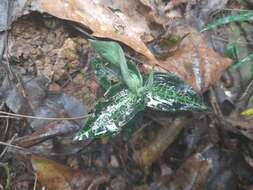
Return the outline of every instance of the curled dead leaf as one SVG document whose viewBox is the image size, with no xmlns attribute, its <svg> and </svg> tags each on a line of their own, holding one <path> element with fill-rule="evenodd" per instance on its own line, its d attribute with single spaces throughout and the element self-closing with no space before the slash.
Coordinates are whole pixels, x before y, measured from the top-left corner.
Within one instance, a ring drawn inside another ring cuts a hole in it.
<svg viewBox="0 0 253 190">
<path fill-rule="evenodd" d="M 108 175 L 95 176 L 97 175 L 90 173 L 85 173 L 79 170 L 75 170 L 71 168 L 48 159 L 33 155 L 31 159 L 32 163 L 32 165 L 38 177 L 38 181 L 49 190 L 76 190 L 91 189 L 98 186 L 99 184 L 104 183 L 109 180 L 109 179 Z"/>
<path fill-rule="evenodd" d="M 137 150 L 133 153 L 133 158 L 136 163 L 140 166 L 144 167 L 145 166 L 150 166 L 151 164 L 159 159 L 170 144 L 172 144 L 184 127 L 186 118 L 182 117 L 179 117 L 174 120 L 170 125 L 171 126 L 162 126 L 156 133 L 155 137 L 151 138 L 153 139 L 148 139 L 149 143 L 145 146 L 144 146 Z"/>
<path fill-rule="evenodd" d="M 72 134 L 77 131 L 78 131 L 80 127 L 76 124 L 68 121 L 60 121 L 62 122 L 55 121 L 57 122 L 52 122 L 47 125 L 47 126 L 37 129 L 34 133 L 18 138 L 15 140 L 15 144 L 16 144 L 22 147 L 29 147 L 44 141 L 50 138 L 52 138 L 56 136 L 59 136 Z"/>
<path fill-rule="evenodd" d="M 189 34 L 181 43 L 179 48 L 169 56 L 167 58 L 165 61 L 161 61 L 159 65 L 160 65 L 165 69 L 173 73 L 175 73 L 194 88 L 197 92 L 203 92 L 207 90 L 212 84 L 220 78 L 222 74 L 225 70 L 232 62 L 232 60 L 223 57 L 217 53 L 212 49 L 208 47 L 208 44 L 203 34 L 200 34 L 195 30 L 189 27 L 180 27 L 176 30 L 178 35 L 183 36 L 189 33 Z"/>
<path fill-rule="evenodd" d="M 196 153 L 196 154 L 187 159 L 176 172 L 175 175 L 173 175 L 169 181 L 169 185 L 170 189 L 178 189 L 182 190 L 193 189 L 198 190 L 205 189 L 206 185 L 208 181 L 208 177 L 210 174 L 212 167 L 212 163 L 211 161 L 204 158 L 200 153 Z"/>
<path fill-rule="evenodd" d="M 87 27 L 93 31 L 93 35 L 99 37 L 105 37 L 120 41 L 124 43 L 138 52 L 146 56 L 149 60 L 156 61 L 153 55 L 146 46 L 142 39 L 143 38 L 148 39 L 144 36 L 151 34 L 148 24 L 143 16 L 137 13 L 138 4 L 133 0 L 122 3 L 122 1 L 114 1 L 114 6 L 106 4 L 102 1 L 96 1 L 66 0 L 68 1 L 57 0 L 53 3 L 49 0 L 40 0 L 32 2 L 32 9 L 50 14 L 62 19 L 73 21 L 77 22 Z M 116 7 L 116 9 L 121 9 L 121 11 L 114 11 Z"/>
</svg>

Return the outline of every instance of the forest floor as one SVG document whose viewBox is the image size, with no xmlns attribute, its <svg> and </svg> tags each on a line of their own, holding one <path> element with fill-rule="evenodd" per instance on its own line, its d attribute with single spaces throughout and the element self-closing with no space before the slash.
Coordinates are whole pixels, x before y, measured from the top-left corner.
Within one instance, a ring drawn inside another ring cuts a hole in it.
<svg viewBox="0 0 253 190">
<path fill-rule="evenodd" d="M 137 190 L 253 190 L 253 100 L 253 58 L 235 69 L 230 66 L 250 55 L 253 49 L 253 16 L 246 21 L 232 22 L 200 33 L 201 29 L 221 18 L 252 10 L 253 6 L 252 0 L 239 1 L 233 0 L 176 0 L 158 1 L 132 0 L 128 1 L 112 0 L 90 1 L 58 0 L 54 2 L 49 0 L 1 0 L 0 5 L 0 190 L 80 190 L 84 189 Z M 88 41 L 94 38 L 119 41 L 127 57 L 135 62 L 142 73 L 148 72 L 155 63 L 155 70 L 176 74 L 188 85 L 192 86 L 208 109 L 204 111 L 180 111 L 175 113 L 158 111 L 147 109 L 137 114 L 130 123 L 115 135 L 98 138 L 89 138 L 82 141 L 73 141 L 74 136 L 85 124 L 88 114 L 93 113 L 97 100 L 104 96 L 105 90 L 100 86 L 94 69 L 91 65 L 91 60 L 95 53 Z M 229 53 L 229 44 L 234 44 L 233 49 L 236 53 L 236 61 Z M 179 43 L 172 41 L 175 36 L 181 39 Z"/>
</svg>

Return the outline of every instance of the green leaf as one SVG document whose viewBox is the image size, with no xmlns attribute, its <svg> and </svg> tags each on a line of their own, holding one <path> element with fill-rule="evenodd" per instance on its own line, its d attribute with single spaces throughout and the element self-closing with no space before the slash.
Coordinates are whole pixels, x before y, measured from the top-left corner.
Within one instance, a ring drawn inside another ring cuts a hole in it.
<svg viewBox="0 0 253 190">
<path fill-rule="evenodd" d="M 245 64 L 246 64 L 251 61 L 253 61 L 253 54 L 251 54 L 247 56 L 235 64 L 231 66 L 233 69 L 236 69 L 240 67 Z"/>
<path fill-rule="evenodd" d="M 222 25 L 234 22 L 253 21 L 253 11 L 246 11 L 239 14 L 233 15 L 232 15 L 221 18 L 217 20 L 213 23 L 208 25 L 208 26 L 204 28 L 199 32 L 201 32 L 211 29 L 215 28 Z"/>
<path fill-rule="evenodd" d="M 123 50 L 119 44 L 115 42 L 110 41 L 106 41 L 90 40 L 91 44 L 99 53 L 102 57 L 114 65 L 120 68 L 121 73 L 123 80 L 128 87 L 132 92 L 137 93 L 139 88 L 141 88 L 143 84 L 143 80 L 141 75 L 136 65 L 134 64 L 129 64 L 130 69 L 129 70 L 128 66 Z"/>
<path fill-rule="evenodd" d="M 121 136 L 124 142 L 127 143 L 128 143 L 129 140 L 131 140 L 131 138 L 134 132 L 136 132 L 139 128 L 141 124 L 142 126 L 143 120 L 143 115 L 141 112 L 137 114 L 132 120 L 127 123 L 125 127 L 122 128 L 122 133 L 121 131 L 122 135 Z"/>
<path fill-rule="evenodd" d="M 236 24 L 231 22 L 230 27 L 231 31 L 229 34 L 229 44 L 227 49 L 231 52 L 228 53 L 227 51 L 227 55 L 234 60 L 234 65 L 233 63 L 230 67 L 230 72 L 233 73 L 235 69 L 239 69 L 242 74 L 243 72 L 242 79 L 242 83 L 245 83 L 246 86 L 247 81 L 250 81 L 252 74 L 253 60 L 248 59 L 244 59 L 247 57 L 252 53 L 247 44 L 247 40 L 244 34 L 244 30 L 240 27 Z M 248 24 L 244 23 L 242 23 L 239 25 L 248 26 Z"/>
<path fill-rule="evenodd" d="M 120 82 L 119 82 L 109 88 L 108 89 L 104 95 L 106 98 L 112 97 L 113 96 L 127 87 L 126 86 L 124 83 Z"/>
<path fill-rule="evenodd" d="M 103 136 L 108 135 L 112 135 L 116 134 L 120 132 L 122 127 L 128 123 L 137 113 L 145 109 L 145 101 L 144 94 L 138 96 L 127 89 L 124 89 L 119 92 L 106 100 L 102 100 L 97 103 L 95 107 L 94 111 L 87 121 L 85 125 L 75 136 L 75 140 L 81 140 L 89 138 L 94 138 Z"/>
<path fill-rule="evenodd" d="M 91 43 L 92 47 L 94 47 L 99 54 L 105 59 L 116 66 L 119 67 L 119 62 L 122 56 L 122 54 L 124 55 L 123 51 L 121 47 L 118 43 L 112 41 L 108 41 L 92 40 L 90 38 L 89 42 Z"/>
<path fill-rule="evenodd" d="M 154 67 L 153 67 L 150 73 L 149 74 L 149 75 L 145 83 L 145 88 L 149 89 L 153 86 L 154 76 Z"/>
<path fill-rule="evenodd" d="M 107 64 L 109 63 L 104 59 L 98 56 L 95 56 L 91 61 L 92 66 L 95 71 L 96 76 L 99 83 L 105 90 L 110 90 L 108 89 L 115 84 L 120 82 L 122 86 L 123 81 L 121 76 L 119 68 L 111 64 Z M 129 60 L 127 60 L 127 63 L 129 70 L 131 76 L 142 83 L 143 83 L 143 81 L 142 76 L 137 67 L 135 63 Z"/>
<path fill-rule="evenodd" d="M 227 47 L 226 52 L 225 51 L 226 56 L 230 58 L 236 62 L 238 61 L 237 50 L 236 42 L 232 42 L 234 43 L 229 43 Z"/>
<path fill-rule="evenodd" d="M 132 78 L 137 81 L 138 85 L 137 83 L 138 88 L 142 87 L 143 85 L 143 78 L 137 66 L 133 61 L 129 60 L 127 60 L 127 63 L 129 71 L 131 78 Z"/>
<path fill-rule="evenodd" d="M 190 86 L 184 83 L 181 79 L 174 75 L 166 73 L 159 72 L 155 72 L 154 74 L 153 83 L 152 87 L 148 90 L 147 95 L 147 107 L 160 111 L 173 112 L 192 110 L 205 110 L 206 108 L 202 103 L 197 94 Z"/>
<path fill-rule="evenodd" d="M 102 58 L 97 56 L 98 57 L 93 58 L 91 61 L 92 66 L 95 71 L 96 76 L 99 83 L 102 87 L 106 90 L 111 87 L 112 84 L 115 83 L 122 81 L 119 68 L 118 68 L 113 65 L 109 64 Z"/>
</svg>

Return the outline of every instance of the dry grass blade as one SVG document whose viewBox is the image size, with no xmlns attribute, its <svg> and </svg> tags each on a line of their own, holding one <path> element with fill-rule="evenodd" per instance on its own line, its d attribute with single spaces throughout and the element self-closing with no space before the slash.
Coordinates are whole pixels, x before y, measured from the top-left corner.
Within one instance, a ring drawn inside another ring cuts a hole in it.
<svg viewBox="0 0 253 190">
<path fill-rule="evenodd" d="M 74 117 L 57 117 L 55 118 L 35 116 L 28 115 L 18 114 L 2 111 L 0 111 L 0 114 L 6 114 L 4 115 L 0 115 L 0 117 L 5 118 L 3 117 L 10 118 L 27 118 L 31 119 L 48 120 L 60 120 L 58 121 L 67 120 L 75 120 L 84 119 L 90 116 L 88 114 L 86 115 Z"/>
<path fill-rule="evenodd" d="M 1 163 L 0 161 L 0 167 L 4 168 L 6 175 L 6 180 L 5 189 L 8 190 L 10 187 L 10 173 L 9 168 L 7 163 Z"/>
<path fill-rule="evenodd" d="M 23 148 L 19 146 L 13 145 L 5 142 L 1 142 L 0 140 L 0 145 L 6 146 L 20 150 L 31 153 L 32 152 L 27 149 Z"/>
</svg>

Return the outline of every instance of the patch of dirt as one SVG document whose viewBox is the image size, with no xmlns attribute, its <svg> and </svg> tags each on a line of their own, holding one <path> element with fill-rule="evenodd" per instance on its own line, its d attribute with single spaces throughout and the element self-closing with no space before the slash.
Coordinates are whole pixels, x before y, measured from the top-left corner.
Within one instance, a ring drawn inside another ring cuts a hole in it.
<svg viewBox="0 0 253 190">
<path fill-rule="evenodd" d="M 91 108 L 96 98 L 96 94 L 97 86 L 92 73 L 86 72 L 90 65 L 87 65 L 87 54 L 89 46 L 87 40 L 81 36 L 75 33 L 71 30 L 71 26 L 67 25 L 55 18 L 45 15 L 42 17 L 36 14 L 28 17 L 24 16 L 14 23 L 11 31 L 9 35 L 9 43 L 8 50 L 10 62 L 17 67 L 21 74 L 31 74 L 35 76 L 43 75 L 50 79 L 52 83 L 55 83 L 52 89 L 57 91 L 61 90 L 78 98 L 83 103 L 87 105 Z"/>
</svg>

